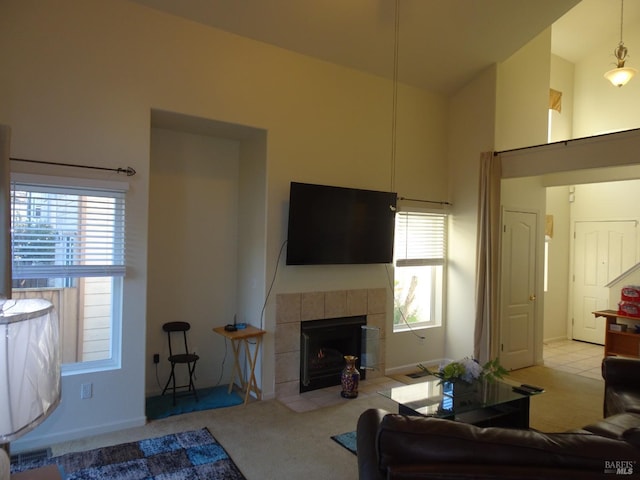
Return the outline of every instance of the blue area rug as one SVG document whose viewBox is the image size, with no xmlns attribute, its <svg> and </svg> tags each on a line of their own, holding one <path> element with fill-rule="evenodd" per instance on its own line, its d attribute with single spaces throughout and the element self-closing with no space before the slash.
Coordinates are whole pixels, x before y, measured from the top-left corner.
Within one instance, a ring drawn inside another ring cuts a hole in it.
<svg viewBox="0 0 640 480">
<path fill-rule="evenodd" d="M 243 475 L 224 449 L 215 439 L 207 429 L 203 429 L 168 435 L 160 437 L 82 452 L 72 453 L 24 464 L 12 465 L 12 473 L 57 463 L 63 477 L 68 480 L 180 480 L 201 479 L 224 480 L 246 480 Z"/>
<path fill-rule="evenodd" d="M 219 408 L 232 406 L 242 404 L 243 400 L 238 394 L 233 391 L 229 394 L 228 392 L 228 384 L 205 389 L 198 389 L 198 402 L 193 395 L 183 396 L 178 396 L 176 400 L 176 406 L 173 405 L 172 395 L 168 393 L 163 396 L 150 397 L 146 399 L 146 414 L 148 419 L 152 420 L 190 412 Z"/>
<path fill-rule="evenodd" d="M 356 431 L 351 431 L 353 432 L 349 432 L 337 435 L 331 437 L 332 439 L 355 455 L 357 455 L 357 442 Z"/>
</svg>

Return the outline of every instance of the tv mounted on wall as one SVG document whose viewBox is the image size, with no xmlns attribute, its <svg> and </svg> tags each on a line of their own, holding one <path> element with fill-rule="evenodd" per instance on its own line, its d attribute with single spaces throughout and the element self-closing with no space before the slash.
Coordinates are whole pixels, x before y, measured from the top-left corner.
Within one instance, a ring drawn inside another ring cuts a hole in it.
<svg viewBox="0 0 640 480">
<path fill-rule="evenodd" d="M 391 263 L 393 258 L 394 228 L 397 193 L 291 182 L 288 224 L 287 265 L 371 264 Z"/>
</svg>

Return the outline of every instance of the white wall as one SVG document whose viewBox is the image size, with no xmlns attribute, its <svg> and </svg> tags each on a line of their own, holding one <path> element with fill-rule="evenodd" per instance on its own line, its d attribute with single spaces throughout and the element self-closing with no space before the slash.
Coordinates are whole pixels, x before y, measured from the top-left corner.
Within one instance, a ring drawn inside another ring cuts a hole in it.
<svg viewBox="0 0 640 480">
<path fill-rule="evenodd" d="M 273 341 L 275 292 L 387 287 L 388 279 L 383 266 L 325 267 L 285 267 L 283 257 L 276 275 L 276 259 L 286 235 L 287 190 L 291 180 L 385 190 L 391 187 L 391 109 L 392 85 L 390 81 L 286 51 L 154 11 L 123 0 L 101 1 L 46 0 L 37 3 L 9 0 L 0 3 L 0 50 L 4 73 L 0 78 L 0 122 L 13 127 L 11 156 L 116 167 L 129 165 L 137 170 L 127 197 L 127 273 L 123 311 L 123 356 L 120 370 L 64 377 L 62 406 L 42 425 L 13 447 L 20 449 L 144 423 L 145 371 L 151 367 L 151 352 L 146 351 L 148 322 L 147 246 L 156 240 L 147 234 L 149 219 L 151 110 L 161 110 L 261 129 L 266 135 L 240 147 L 240 158 L 262 148 L 267 153 L 255 164 L 240 172 L 240 188 L 251 188 L 243 176 L 262 175 L 255 185 L 265 211 L 255 213 L 257 225 L 239 225 L 240 231 L 262 230 L 267 241 L 253 246 L 261 251 L 260 260 L 241 265 L 236 295 L 251 297 L 242 307 L 247 322 L 260 324 L 261 309 L 269 283 L 275 277 L 274 288 L 266 306 L 263 324 L 267 331 L 261 365 L 262 383 L 266 397 L 274 395 Z M 400 85 L 398 109 L 398 151 L 395 188 L 402 196 L 443 200 L 447 199 L 446 134 L 446 101 L 443 97 Z M 443 356 L 442 334 L 433 333 L 425 346 L 399 342 L 405 352 L 414 350 L 414 357 L 388 355 L 387 361 L 412 363 Z M 230 311 L 222 311 L 217 318 L 202 318 L 202 331 L 227 322 Z M 86 171 L 37 167 L 38 173 L 84 176 Z M 89 381 L 95 385 L 93 399 L 80 401 L 80 384 Z M 391 301 L 387 324 L 391 325 Z"/>
</svg>

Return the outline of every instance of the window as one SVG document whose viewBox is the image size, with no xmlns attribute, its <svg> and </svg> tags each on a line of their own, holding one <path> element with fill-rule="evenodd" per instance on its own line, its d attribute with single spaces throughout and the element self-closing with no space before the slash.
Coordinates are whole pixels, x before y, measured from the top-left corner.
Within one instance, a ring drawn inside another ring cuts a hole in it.
<svg viewBox="0 0 640 480">
<path fill-rule="evenodd" d="M 446 259 L 446 215 L 441 213 L 428 213 L 412 211 L 401 211 L 396 214 L 394 257 L 395 270 L 394 307 L 394 333 L 411 329 L 424 328 L 442 325 L 444 270 Z"/>
<path fill-rule="evenodd" d="M 76 370 L 116 368 L 120 361 L 120 330 L 123 277 L 125 273 L 124 230 L 125 185 L 113 182 L 108 183 L 44 177 L 13 175 L 11 187 L 13 298 L 45 298 L 53 303 L 59 316 L 63 371 L 67 373 Z"/>
</svg>

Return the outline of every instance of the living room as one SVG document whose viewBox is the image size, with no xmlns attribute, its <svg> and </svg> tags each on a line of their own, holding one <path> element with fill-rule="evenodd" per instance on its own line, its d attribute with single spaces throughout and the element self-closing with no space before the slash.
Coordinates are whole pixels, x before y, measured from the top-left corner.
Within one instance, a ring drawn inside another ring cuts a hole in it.
<svg viewBox="0 0 640 480">
<path fill-rule="evenodd" d="M 202 361 L 198 379 L 204 386 L 230 376 L 230 361 L 224 366 L 225 344 L 210 331 L 237 318 L 267 330 L 257 371 L 264 398 L 275 397 L 275 294 L 387 288 L 385 266 L 284 267 L 279 254 L 286 236 L 286 215 L 290 181 L 297 181 L 383 190 L 390 190 L 392 81 L 231 34 L 126 1 L 66 1 L 31 4 L 19 1 L 3 2 L 0 41 L 6 72 L 0 84 L 8 99 L 0 105 L 0 123 L 12 126 L 12 157 L 135 168 L 127 199 L 127 272 L 123 301 L 121 368 L 63 376 L 64 399 L 57 411 L 39 428 L 14 444 L 20 450 L 145 424 L 144 398 L 158 390 L 151 354 L 165 352 L 165 338 L 160 327 L 165 321 L 189 317 Z M 443 327 L 430 329 L 423 342 L 406 333 L 385 336 L 386 366 L 391 370 L 419 363 L 470 355 L 473 348 L 478 161 L 481 151 L 502 150 L 547 143 L 547 95 L 559 70 L 552 68 L 549 27 L 512 57 L 486 69 L 459 90 L 447 96 L 401 84 L 398 93 L 398 128 L 395 188 L 403 197 L 451 201 L 447 314 Z M 602 81 L 602 72 L 610 62 L 612 44 L 605 44 L 573 66 L 571 138 L 640 127 L 638 82 L 616 89 Z M 182 228 L 188 203 L 180 203 L 177 192 L 203 192 L 194 224 L 209 216 L 208 231 L 198 231 L 183 245 L 169 235 L 172 225 Z M 77 171 L 16 165 L 20 171 L 78 176 Z M 627 45 L 640 45 L 640 30 L 626 29 Z M 93 398 L 80 400 L 81 384 L 93 383 Z M 209 240 L 214 227 L 222 227 L 228 234 Z M 193 164 L 176 162 L 188 150 Z M 214 167 L 202 160 L 213 157 L 221 160 Z M 273 295 L 266 296 L 275 277 Z"/>
</svg>

